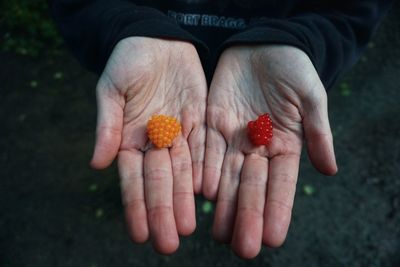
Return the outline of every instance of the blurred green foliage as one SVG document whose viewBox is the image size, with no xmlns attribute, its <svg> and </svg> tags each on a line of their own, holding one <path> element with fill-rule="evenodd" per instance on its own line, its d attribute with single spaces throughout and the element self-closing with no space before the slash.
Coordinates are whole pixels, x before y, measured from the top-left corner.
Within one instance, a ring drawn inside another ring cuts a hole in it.
<svg viewBox="0 0 400 267">
<path fill-rule="evenodd" d="M 0 1 L 0 49 L 3 51 L 10 51 L 18 54 L 31 56 L 35 57 L 39 55 L 44 51 L 57 53 L 59 48 L 62 43 L 62 40 L 50 16 L 47 0 L 11 0 L 7 1 Z"/>
</svg>

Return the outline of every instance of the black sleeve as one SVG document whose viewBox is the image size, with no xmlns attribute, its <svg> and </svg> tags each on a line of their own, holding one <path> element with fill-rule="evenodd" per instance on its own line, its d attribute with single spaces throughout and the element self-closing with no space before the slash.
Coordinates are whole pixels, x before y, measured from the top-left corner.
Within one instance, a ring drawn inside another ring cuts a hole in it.
<svg viewBox="0 0 400 267">
<path fill-rule="evenodd" d="M 52 14 L 66 42 L 72 51 L 81 63 L 91 70 L 99 74 L 102 72 L 109 57 L 116 43 L 126 37 L 134 36 L 155 37 L 188 41 L 194 44 L 200 53 L 207 49 L 204 44 L 189 33 L 178 26 L 176 23 L 161 12 L 155 9 L 147 7 L 135 5 L 129 1 L 119 0 L 94 0 L 90 1 L 84 0 L 55 0 L 50 2 Z"/>
<path fill-rule="evenodd" d="M 298 12 L 287 18 L 283 19 L 275 18 L 263 18 L 256 21 L 243 31 L 232 36 L 223 44 L 222 49 L 235 44 L 252 43 L 286 44 L 300 48 L 309 56 L 319 74 L 324 85 L 327 89 L 333 86 L 337 78 L 346 70 L 355 63 L 366 46 L 372 34 L 380 21 L 390 7 L 391 1 L 387 0 L 352 0 L 350 1 L 339 0 L 330 2 L 333 4 L 318 7 L 312 6 L 304 7 L 299 7 Z"/>
</svg>

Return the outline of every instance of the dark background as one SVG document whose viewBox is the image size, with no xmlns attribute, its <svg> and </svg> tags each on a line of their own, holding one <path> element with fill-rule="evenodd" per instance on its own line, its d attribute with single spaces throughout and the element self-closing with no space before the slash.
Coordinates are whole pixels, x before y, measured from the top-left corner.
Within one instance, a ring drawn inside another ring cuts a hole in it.
<svg viewBox="0 0 400 267">
<path fill-rule="evenodd" d="M 220 266 L 381 266 L 400 267 L 400 10 L 398 1 L 378 30 L 362 59 L 329 93 L 330 118 L 334 134 L 339 173 L 334 177 L 326 177 L 313 170 L 304 152 L 302 161 L 292 222 L 287 240 L 280 249 L 263 249 L 259 256 L 248 262 L 235 256 L 228 247 L 214 242 L 211 235 L 213 212 L 207 209 L 209 204 L 201 197 L 197 198 L 198 228 L 190 238 L 182 238 L 179 250 L 172 256 L 162 256 L 155 253 L 149 244 L 137 245 L 130 243 L 124 223 L 116 166 L 100 172 L 91 170 L 88 165 L 93 146 L 96 117 L 95 89 L 96 77 L 84 70 L 64 48 L 61 40 L 48 17 L 44 1 L 9 1 L 9 8 L 5 10 L 3 2 L 0 24 L 0 195 L 0 267 L 35 266 Z"/>
</svg>

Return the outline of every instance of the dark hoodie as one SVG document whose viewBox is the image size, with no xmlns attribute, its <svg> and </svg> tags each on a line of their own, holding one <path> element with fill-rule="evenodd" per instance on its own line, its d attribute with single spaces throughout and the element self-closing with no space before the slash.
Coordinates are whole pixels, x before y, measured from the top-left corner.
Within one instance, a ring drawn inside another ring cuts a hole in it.
<svg viewBox="0 0 400 267">
<path fill-rule="evenodd" d="M 392 1 L 388 0 L 219 0 L 151 0 L 147 1 L 111 0 L 54 0 L 51 4 L 52 13 L 68 45 L 80 61 L 91 70 L 101 73 L 114 47 L 121 39 L 132 36 L 141 36 L 183 40 L 193 43 L 198 51 L 209 81 L 217 59 L 223 48 L 239 44 L 285 44 L 300 48 L 310 57 L 325 87 L 330 88 L 341 74 L 356 62 L 377 26 L 389 8 Z"/>
</svg>

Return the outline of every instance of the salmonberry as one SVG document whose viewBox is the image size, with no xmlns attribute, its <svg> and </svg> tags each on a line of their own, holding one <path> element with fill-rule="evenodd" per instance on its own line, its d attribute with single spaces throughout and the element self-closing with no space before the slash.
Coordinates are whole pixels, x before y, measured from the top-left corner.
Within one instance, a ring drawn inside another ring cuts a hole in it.
<svg viewBox="0 0 400 267">
<path fill-rule="evenodd" d="M 273 126 L 272 121 L 268 113 L 267 113 L 260 116 L 254 121 L 250 121 L 247 126 L 248 130 L 248 135 L 251 142 L 255 145 L 267 145 L 271 142 L 273 135 Z"/>
<path fill-rule="evenodd" d="M 181 126 L 179 122 L 175 118 L 164 115 L 153 115 L 150 119 L 147 124 L 147 133 L 149 138 L 154 145 L 158 148 L 163 148 L 170 147 L 175 137 L 179 134 L 181 130 Z"/>
</svg>

